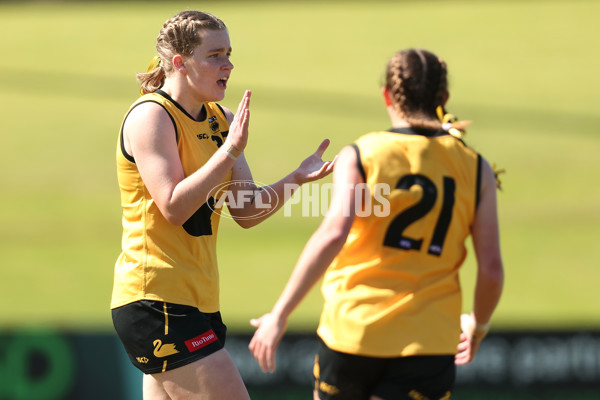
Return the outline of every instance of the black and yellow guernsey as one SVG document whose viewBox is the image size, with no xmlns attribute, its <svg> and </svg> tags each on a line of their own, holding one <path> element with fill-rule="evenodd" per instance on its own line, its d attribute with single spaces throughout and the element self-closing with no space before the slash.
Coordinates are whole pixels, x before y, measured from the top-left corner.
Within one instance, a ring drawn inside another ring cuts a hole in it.
<svg viewBox="0 0 600 400">
<path fill-rule="evenodd" d="M 211 313 L 219 310 L 219 277 L 216 253 L 216 238 L 220 215 L 214 212 L 214 199 L 210 199 L 182 226 L 175 226 L 165 219 L 154 202 L 142 180 L 134 159 L 125 150 L 121 128 L 116 154 L 118 179 L 121 197 L 123 234 L 122 239 L 122 251 L 116 263 L 111 309 L 143 299 L 168 302 L 197 307 L 202 312 Z M 141 97 L 133 104 L 127 114 L 135 107 L 146 102 L 155 102 L 162 106 L 172 119 L 176 134 L 178 152 L 186 176 L 190 175 L 203 166 L 224 142 L 228 132 L 229 125 L 222 109 L 217 103 L 204 103 L 199 119 L 194 119 L 178 104 L 164 92 L 160 90 Z M 231 180 L 231 172 L 224 181 Z"/>
<path fill-rule="evenodd" d="M 478 199 L 481 161 L 479 155 L 460 140 L 443 132 L 423 131 L 406 128 L 367 133 L 353 143 L 359 159 L 359 167 L 371 194 L 383 193 L 381 187 L 389 187 L 385 198 L 389 212 L 356 216 L 345 245 L 325 274 L 322 286 L 325 302 L 317 333 L 331 349 L 346 353 L 378 357 L 394 357 L 418 355 L 447 355 L 456 353 L 460 330 L 461 296 L 458 271 L 466 255 L 465 242 L 470 233 Z M 377 206 L 377 198 L 372 197 L 372 207 Z"/>
</svg>

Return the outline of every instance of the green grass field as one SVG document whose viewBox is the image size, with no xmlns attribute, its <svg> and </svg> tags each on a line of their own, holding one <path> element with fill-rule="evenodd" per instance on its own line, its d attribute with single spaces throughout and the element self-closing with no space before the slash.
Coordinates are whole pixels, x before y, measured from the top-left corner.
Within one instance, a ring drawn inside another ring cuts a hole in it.
<svg viewBox="0 0 600 400">
<path fill-rule="evenodd" d="M 2 143 L 0 147 L 0 302 L 0 327 L 46 324 L 73 329 L 111 329 L 109 307 L 113 267 L 120 248 L 120 211 L 114 157 L 118 129 L 125 111 L 138 95 L 135 73 L 144 70 L 154 55 L 154 42 L 162 22 L 182 9 L 199 8 L 216 14 L 229 25 L 235 67 L 224 105 L 235 110 L 244 89 L 253 89 L 250 143 L 246 152 L 257 182 L 271 183 L 293 168 L 327 136 L 333 143 L 325 155 L 329 158 L 363 132 L 390 127 L 378 90 L 386 61 L 396 50 L 408 47 L 426 47 L 447 59 L 452 87 L 448 110 L 473 122 L 465 140 L 507 172 L 499 198 L 506 289 L 494 321 L 495 327 L 600 327 L 597 288 L 600 282 L 600 194 L 599 79 L 596 20 L 600 10 L 598 1 L 463 1 L 275 2 L 245 1 L 199 2 L 0 2 L 0 95 Z M 221 225 L 219 242 L 223 313 L 229 325 L 237 331 L 250 329 L 247 320 L 268 311 L 279 294 L 303 246 L 321 218 L 301 216 L 300 206 L 293 206 L 292 218 L 279 214 L 253 230 L 243 230 L 226 219 Z M 292 329 L 314 329 L 322 301 L 316 288 L 292 317 Z M 463 270 L 465 309 L 470 308 L 475 262 L 471 251 Z"/>
</svg>

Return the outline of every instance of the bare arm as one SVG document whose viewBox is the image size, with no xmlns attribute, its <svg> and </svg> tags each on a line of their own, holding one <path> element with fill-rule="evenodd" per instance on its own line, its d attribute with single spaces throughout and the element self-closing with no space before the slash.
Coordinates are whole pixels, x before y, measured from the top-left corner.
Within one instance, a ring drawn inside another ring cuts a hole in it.
<svg viewBox="0 0 600 400">
<path fill-rule="evenodd" d="M 222 146 L 204 165 L 192 174 L 186 177 L 179 157 L 173 124 L 165 110 L 157 104 L 148 102 L 134 108 L 125 122 L 123 131 L 126 150 L 133 156 L 145 185 L 162 214 L 171 224 L 182 225 L 204 204 L 211 190 L 223 181 L 233 165 L 233 161 L 227 154 L 227 145 Z M 249 117 L 249 103 L 250 93 L 246 92 L 244 96 L 226 143 L 232 144 L 242 151 L 247 141 Z"/>
<path fill-rule="evenodd" d="M 284 204 L 302 184 L 323 178 L 333 171 L 335 160 L 324 162 L 322 157 L 330 142 L 326 138 L 320 145 L 317 150 L 303 161 L 299 167 L 280 180 L 268 186 L 259 188 L 255 183 L 249 166 L 243 152 L 236 161 L 232 171 L 232 179 L 233 183 L 228 189 L 235 204 L 228 204 L 228 209 L 235 221 L 243 228 L 249 228 L 262 222 L 281 208 Z M 232 119 L 233 115 L 230 111 L 226 110 L 227 119 Z"/>
<path fill-rule="evenodd" d="M 464 327 L 463 335 L 457 356 L 457 364 L 466 364 L 472 360 L 479 348 L 481 341 L 487 332 L 487 328 L 500 299 L 503 287 L 504 276 L 503 265 L 501 257 L 496 194 L 496 181 L 492 169 L 487 161 L 482 160 L 482 182 L 480 202 L 477 210 L 472 228 L 472 236 L 478 267 L 474 298 L 474 304 L 469 327 Z"/>
<path fill-rule="evenodd" d="M 355 185 L 363 181 L 358 169 L 356 155 L 352 148 L 346 147 L 340 153 L 334 169 L 334 192 L 329 210 L 321 224 L 306 245 L 281 295 L 270 313 L 251 321 L 257 329 L 249 345 L 250 350 L 264 371 L 274 371 L 275 351 L 286 329 L 288 317 L 323 275 L 325 271 L 344 245 L 355 216 Z"/>
</svg>

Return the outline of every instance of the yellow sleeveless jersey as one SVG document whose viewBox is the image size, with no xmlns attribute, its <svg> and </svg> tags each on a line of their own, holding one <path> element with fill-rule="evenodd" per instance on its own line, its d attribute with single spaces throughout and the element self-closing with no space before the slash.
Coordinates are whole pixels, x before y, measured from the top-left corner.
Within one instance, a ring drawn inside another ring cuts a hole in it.
<svg viewBox="0 0 600 400">
<path fill-rule="evenodd" d="M 318 330 L 319 335 L 329 347 L 336 351 L 374 357 L 394 357 L 418 355 L 455 355 L 460 333 L 461 294 L 458 271 L 466 255 L 465 242 L 470 233 L 478 199 L 480 167 L 479 155 L 459 140 L 448 134 L 404 128 L 385 132 L 373 132 L 360 137 L 353 145 L 359 158 L 359 168 L 370 191 L 371 213 L 367 207 L 355 219 L 344 247 L 329 267 L 324 277 L 322 287 L 325 303 Z"/>
<path fill-rule="evenodd" d="M 111 308 L 115 308 L 142 299 L 162 301 L 197 307 L 200 311 L 209 313 L 219 311 L 219 279 L 216 254 L 216 238 L 220 214 L 213 212 L 214 198 L 209 199 L 183 226 L 173 225 L 165 219 L 154 202 L 142 180 L 134 159 L 124 149 L 122 127 L 117 150 L 117 171 L 121 197 L 123 233 L 122 240 L 122 251 L 116 263 Z M 171 117 L 176 131 L 177 145 L 185 176 L 189 176 L 206 163 L 224 141 L 228 133 L 229 125 L 222 109 L 215 103 L 205 103 L 198 120 L 194 120 L 191 116 L 164 92 L 160 91 L 140 97 L 131 107 L 129 111 L 143 102 L 154 102 L 160 104 Z M 225 181 L 231 178 L 230 173 Z"/>
</svg>

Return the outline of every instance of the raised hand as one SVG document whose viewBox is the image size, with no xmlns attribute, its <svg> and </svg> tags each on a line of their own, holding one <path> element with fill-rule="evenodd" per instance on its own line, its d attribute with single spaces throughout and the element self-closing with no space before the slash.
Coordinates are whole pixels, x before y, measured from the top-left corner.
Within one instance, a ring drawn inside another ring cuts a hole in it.
<svg viewBox="0 0 600 400">
<path fill-rule="evenodd" d="M 325 151 L 328 147 L 330 143 L 329 139 L 325 139 L 319 146 L 317 150 L 303 161 L 295 172 L 295 179 L 301 184 L 323 178 L 332 172 L 334 167 L 335 157 L 333 161 L 323 161 L 322 157 Z"/>
<path fill-rule="evenodd" d="M 235 147 L 240 152 L 245 149 L 248 139 L 248 131 L 250 114 L 249 107 L 251 92 L 252 91 L 246 90 L 239 105 L 233 120 L 230 126 L 229 133 L 227 137 L 227 142 Z"/>
</svg>

